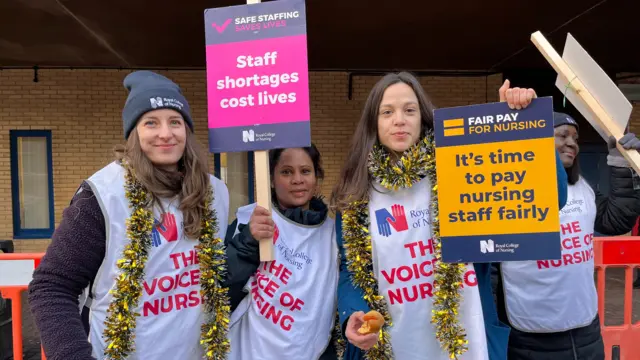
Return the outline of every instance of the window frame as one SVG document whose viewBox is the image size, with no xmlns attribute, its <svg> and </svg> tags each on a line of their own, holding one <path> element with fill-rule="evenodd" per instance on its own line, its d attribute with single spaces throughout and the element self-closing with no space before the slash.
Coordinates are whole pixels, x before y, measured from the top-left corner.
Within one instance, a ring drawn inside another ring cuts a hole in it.
<svg viewBox="0 0 640 360">
<path fill-rule="evenodd" d="M 255 198 L 254 189 L 255 178 L 254 173 L 255 173 L 254 164 L 254 152 L 250 150 L 247 154 L 248 178 L 247 186 L 248 200 L 248 204 L 244 204 L 246 205 L 251 204 L 255 202 Z M 221 180 L 221 168 L 220 153 L 214 153 L 214 176 Z"/>
<path fill-rule="evenodd" d="M 49 239 L 53 234 L 55 227 L 55 213 L 54 196 L 53 173 L 52 146 L 52 134 L 51 130 L 10 130 L 10 161 L 11 183 L 12 205 L 13 227 L 13 239 Z M 31 229 L 21 229 L 20 177 L 18 165 L 18 154 L 17 150 L 18 139 L 24 137 L 37 137 L 46 139 L 47 165 L 49 205 L 49 227 L 45 228 Z"/>
</svg>

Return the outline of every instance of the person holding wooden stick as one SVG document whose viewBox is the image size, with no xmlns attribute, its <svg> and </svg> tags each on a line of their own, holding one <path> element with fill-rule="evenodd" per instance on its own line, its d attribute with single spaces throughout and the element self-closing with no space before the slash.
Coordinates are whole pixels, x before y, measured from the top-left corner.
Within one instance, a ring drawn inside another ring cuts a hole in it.
<svg viewBox="0 0 640 360">
<path fill-rule="evenodd" d="M 608 141 L 609 151 L 607 160 L 610 170 L 610 191 L 608 196 L 593 190 L 581 174 L 578 160 L 579 148 L 578 144 L 579 124 L 567 114 L 556 112 L 554 116 L 555 143 L 568 176 L 568 193 L 567 204 L 560 210 L 562 258 L 558 260 L 511 262 L 501 263 L 496 292 L 500 319 L 512 327 L 509 344 L 509 360 L 565 359 L 598 360 L 606 359 L 597 306 L 598 301 L 594 278 L 594 266 L 593 239 L 594 231 L 604 235 L 621 235 L 631 231 L 640 212 L 640 183 L 637 175 L 616 147 L 616 139 L 612 137 Z M 623 148 L 640 150 L 640 140 L 632 133 L 627 133 L 619 141 Z"/>
<path fill-rule="evenodd" d="M 29 287 L 29 303 L 37 324 L 47 358 L 52 360 L 71 359 L 79 360 L 102 359 L 120 360 L 157 359 L 199 360 L 224 358 L 228 351 L 227 324 L 230 313 L 227 291 L 221 284 L 227 272 L 223 238 L 228 224 L 229 193 L 225 184 L 208 173 L 206 152 L 196 139 L 190 107 L 179 86 L 166 77 L 150 71 L 137 71 L 125 76 L 124 85 L 129 94 L 122 112 L 125 145 L 116 147 L 116 159 L 83 182 L 66 209 L 40 265 L 36 269 Z M 83 324 L 80 311 L 88 308 L 88 321 Z"/>
<path fill-rule="evenodd" d="M 341 254 L 338 312 L 347 341 L 345 359 L 445 360 L 450 359 L 481 360 L 506 359 L 509 328 L 498 322 L 490 281 L 489 264 L 449 264 L 441 262 L 437 208 L 435 149 L 433 138 L 433 107 L 417 78 L 406 72 L 386 74 L 374 87 L 368 97 L 331 202 L 337 213 L 337 236 Z M 512 108 L 521 109 L 527 107 L 535 96 L 533 89 L 510 88 L 507 80 L 500 90 L 501 98 Z M 566 201 L 566 174 L 558 158 L 556 162 L 560 206 Z M 385 319 L 381 331 L 370 331 L 370 320 L 377 312 Z M 418 228 L 406 219 L 420 219 Z M 372 309 L 375 313 L 364 315 Z"/>
<path fill-rule="evenodd" d="M 318 193 L 319 183 L 324 177 L 320 154 L 317 148 L 313 145 L 309 147 L 269 150 L 269 156 L 273 209 L 271 213 L 257 204 L 251 204 L 238 209 L 236 221 L 230 225 L 227 237 L 228 262 L 236 264 L 232 269 L 225 284 L 230 288 L 233 312 L 230 332 L 231 350 L 229 360 L 289 358 L 293 359 L 328 360 L 336 359 L 336 349 L 331 339 L 336 319 L 338 272 L 338 251 L 336 242 L 334 221 L 328 215 L 328 208 Z M 258 239 L 273 239 L 275 261 L 260 262 L 259 243 Z"/>
</svg>

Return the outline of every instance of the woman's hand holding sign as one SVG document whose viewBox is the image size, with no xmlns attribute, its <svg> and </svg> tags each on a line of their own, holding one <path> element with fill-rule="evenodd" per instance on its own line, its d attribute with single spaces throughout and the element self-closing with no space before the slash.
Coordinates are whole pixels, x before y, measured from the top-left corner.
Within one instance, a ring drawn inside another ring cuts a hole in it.
<svg viewBox="0 0 640 360">
<path fill-rule="evenodd" d="M 534 90 L 530 88 L 527 89 L 523 88 L 510 88 L 510 80 L 505 80 L 499 91 L 500 102 L 507 102 L 509 107 L 512 109 L 516 109 L 518 110 L 526 108 L 531 102 L 537 96 Z"/>
<path fill-rule="evenodd" d="M 274 236 L 274 223 L 270 216 L 270 212 L 266 209 L 260 206 L 256 206 L 251 216 L 249 223 L 250 230 L 251 234 L 254 238 L 259 241 L 268 240 L 272 240 Z"/>
</svg>

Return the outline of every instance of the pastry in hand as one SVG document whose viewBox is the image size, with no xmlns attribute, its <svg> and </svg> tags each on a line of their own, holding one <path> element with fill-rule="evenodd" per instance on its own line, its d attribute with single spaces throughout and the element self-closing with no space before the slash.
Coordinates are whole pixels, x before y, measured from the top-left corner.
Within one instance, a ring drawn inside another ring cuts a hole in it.
<svg viewBox="0 0 640 360">
<path fill-rule="evenodd" d="M 378 312 L 373 310 L 365 314 L 363 318 L 364 322 L 358 330 L 359 333 L 364 335 L 379 332 L 383 325 L 384 325 L 385 321 L 382 315 Z"/>
</svg>

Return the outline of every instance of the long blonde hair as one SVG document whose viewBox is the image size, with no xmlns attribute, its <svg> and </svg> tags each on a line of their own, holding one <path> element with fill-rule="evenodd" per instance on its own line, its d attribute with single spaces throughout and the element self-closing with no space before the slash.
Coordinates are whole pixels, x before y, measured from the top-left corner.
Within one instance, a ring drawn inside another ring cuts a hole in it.
<svg viewBox="0 0 640 360">
<path fill-rule="evenodd" d="M 157 198 L 170 198 L 178 196 L 180 200 L 179 210 L 183 213 L 184 231 L 189 237 L 196 238 L 200 237 L 201 223 L 204 211 L 206 191 L 210 184 L 207 157 L 206 153 L 191 130 L 187 126 L 186 133 L 185 151 L 178 165 L 178 172 L 172 172 L 156 167 L 142 151 L 139 138 L 136 130 L 132 131 L 125 145 L 119 145 L 114 149 L 116 160 L 120 161 L 125 160 L 129 164 L 134 176 L 153 196 L 154 203 L 161 205 Z"/>
</svg>

